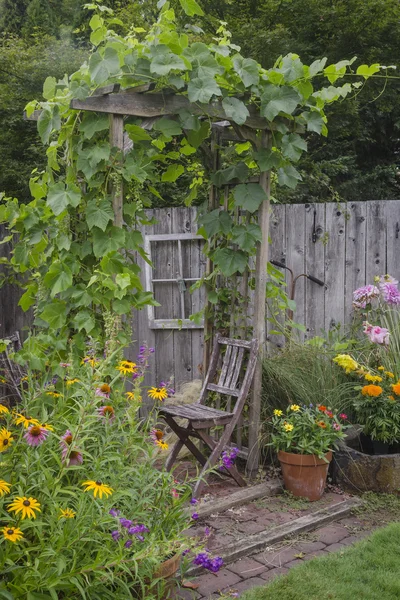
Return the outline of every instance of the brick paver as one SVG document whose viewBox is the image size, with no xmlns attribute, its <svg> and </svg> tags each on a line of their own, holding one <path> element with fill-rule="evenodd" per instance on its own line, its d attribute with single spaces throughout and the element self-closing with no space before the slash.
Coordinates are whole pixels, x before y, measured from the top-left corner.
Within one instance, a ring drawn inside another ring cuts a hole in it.
<svg viewBox="0 0 400 600">
<path fill-rule="evenodd" d="M 290 570 L 284 567 L 278 567 L 270 570 L 265 573 L 262 574 L 261 577 L 264 581 L 271 581 L 277 577 L 277 576 L 286 574 L 286 573 Z"/>
<path fill-rule="evenodd" d="M 260 574 L 265 572 L 268 568 L 263 564 L 252 558 L 245 558 L 228 565 L 227 568 L 235 573 L 244 579 L 252 578 Z"/>
<path fill-rule="evenodd" d="M 313 536 L 316 540 L 326 544 L 326 545 L 330 545 L 338 542 L 349 536 L 349 532 L 343 525 L 333 524 L 321 528 L 315 531 Z"/>
<path fill-rule="evenodd" d="M 210 573 L 200 576 L 196 581 L 199 585 L 198 590 L 197 588 L 198 593 L 206 597 L 216 592 L 232 586 L 242 581 L 240 577 L 226 568 L 222 568 L 217 575 Z"/>
</svg>

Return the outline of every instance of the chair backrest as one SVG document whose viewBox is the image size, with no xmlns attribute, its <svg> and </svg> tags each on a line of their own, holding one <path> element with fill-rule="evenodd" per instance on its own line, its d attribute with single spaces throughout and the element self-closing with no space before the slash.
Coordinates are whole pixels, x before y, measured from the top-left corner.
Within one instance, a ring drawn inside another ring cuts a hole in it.
<svg viewBox="0 0 400 600">
<path fill-rule="evenodd" d="M 250 388 L 256 364 L 259 344 L 257 339 L 253 339 L 249 342 L 237 339 L 225 338 L 217 334 L 215 338 L 214 346 L 210 361 L 209 368 L 205 378 L 199 401 L 200 404 L 204 404 L 206 400 L 208 392 L 216 392 L 220 394 L 238 398 L 232 412 L 241 412 Z M 226 348 L 218 381 L 217 383 L 212 383 L 217 372 L 221 351 L 224 345 Z M 244 375 L 239 385 L 238 383 L 246 356 L 246 352 L 249 353 Z"/>
</svg>

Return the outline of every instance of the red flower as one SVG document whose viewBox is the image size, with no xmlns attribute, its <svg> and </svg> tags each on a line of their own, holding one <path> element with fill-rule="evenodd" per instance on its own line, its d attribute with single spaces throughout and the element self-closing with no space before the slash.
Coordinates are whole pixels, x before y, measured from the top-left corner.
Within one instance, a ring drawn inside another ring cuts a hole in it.
<svg viewBox="0 0 400 600">
<path fill-rule="evenodd" d="M 327 410 L 327 407 L 323 405 L 319 405 L 318 408 L 319 411 L 324 412 Z"/>
</svg>

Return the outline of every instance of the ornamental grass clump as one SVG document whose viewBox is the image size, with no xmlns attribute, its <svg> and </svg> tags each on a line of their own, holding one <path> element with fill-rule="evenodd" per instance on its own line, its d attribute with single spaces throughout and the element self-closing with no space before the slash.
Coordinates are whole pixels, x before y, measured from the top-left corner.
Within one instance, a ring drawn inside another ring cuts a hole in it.
<svg viewBox="0 0 400 600">
<path fill-rule="evenodd" d="M 29 373 L 22 389 L 23 400 L 14 410 L 0 403 L 0 598 L 85 598 L 89 600 L 134 598 L 150 600 L 162 597 L 164 583 L 153 575 L 164 560 L 191 548 L 191 542 L 181 533 L 191 524 L 191 518 L 182 509 L 191 492 L 189 484 L 176 482 L 171 474 L 157 470 L 154 462 L 163 447 L 161 441 L 155 446 L 147 424 L 138 418 L 147 350 L 143 346 L 140 355 L 143 364 L 116 359 L 116 355 L 103 359 L 92 356 L 61 363 L 43 380 L 39 374 Z M 127 385 L 132 389 L 127 395 L 125 391 Z"/>
<path fill-rule="evenodd" d="M 337 447 L 338 441 L 344 438 L 344 432 L 346 428 L 347 415 L 343 413 L 336 415 L 326 406 L 321 404 L 315 406 L 311 404 L 301 406 L 293 403 L 285 411 L 278 409 L 273 410 L 272 422 L 273 430 L 270 443 L 276 450 L 296 454 L 316 455 L 321 459 L 325 457 L 326 453 Z"/>
</svg>

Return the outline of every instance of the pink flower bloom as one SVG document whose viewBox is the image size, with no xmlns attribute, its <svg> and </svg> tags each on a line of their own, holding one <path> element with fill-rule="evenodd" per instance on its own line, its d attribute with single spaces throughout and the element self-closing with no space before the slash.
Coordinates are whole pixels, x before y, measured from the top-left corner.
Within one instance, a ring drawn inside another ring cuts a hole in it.
<svg viewBox="0 0 400 600">
<path fill-rule="evenodd" d="M 341 426 L 339 424 L 335 423 L 333 423 L 333 428 L 335 431 L 339 431 L 341 430 Z"/>
<path fill-rule="evenodd" d="M 107 417 L 110 421 L 115 419 L 115 412 L 112 406 L 108 405 L 104 405 L 106 406 L 102 406 L 97 409 L 99 416 L 104 418 L 107 419 Z"/>
<path fill-rule="evenodd" d="M 97 388 L 96 389 L 96 396 L 98 396 L 103 397 L 108 399 L 110 397 L 111 389 L 109 385 L 107 384 L 103 384 Z"/>
<path fill-rule="evenodd" d="M 344 413 L 342 413 L 338 416 L 342 419 L 345 420 L 347 420 L 348 416 Z"/>
<path fill-rule="evenodd" d="M 393 277 L 388 274 L 384 275 L 379 277 L 379 288 L 381 284 L 389 283 L 391 284 L 398 285 L 399 281 L 397 280 Z"/>
<path fill-rule="evenodd" d="M 392 305 L 400 305 L 400 293 L 397 287 L 394 283 L 383 283 L 379 285 L 384 300 L 387 304 Z"/>
<path fill-rule="evenodd" d="M 24 435 L 24 437 L 30 446 L 36 447 L 42 444 L 46 439 L 49 434 L 49 430 L 44 428 L 39 425 L 34 425 L 29 427 Z"/>
<path fill-rule="evenodd" d="M 172 489 L 171 492 L 171 493 L 174 499 L 175 498 L 179 498 L 179 494 L 176 489 Z"/>
<path fill-rule="evenodd" d="M 389 343 L 389 338 L 390 334 L 388 329 L 378 326 L 374 326 L 368 323 L 369 322 L 364 322 L 364 332 L 368 337 L 371 342 L 374 343 L 387 346 Z"/>
<path fill-rule="evenodd" d="M 69 453 L 68 457 L 66 456 L 68 452 L 68 450 L 63 457 L 64 463 L 67 459 L 68 461 L 67 467 L 76 466 L 77 466 L 83 463 L 83 458 L 82 454 L 78 451 L 77 450 L 73 450 Z"/>
<path fill-rule="evenodd" d="M 65 362 L 61 362 L 60 365 L 61 367 L 66 368 L 70 367 L 72 365 L 69 363 Z"/>
<path fill-rule="evenodd" d="M 379 289 L 373 285 L 368 285 L 357 289 L 353 293 L 353 306 L 356 308 L 366 308 L 367 303 L 369 303 L 373 298 L 377 298 L 380 293 Z"/>
</svg>

